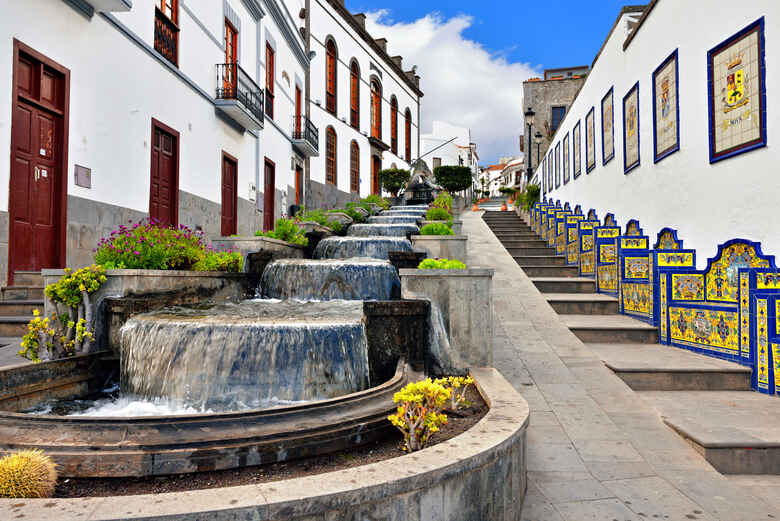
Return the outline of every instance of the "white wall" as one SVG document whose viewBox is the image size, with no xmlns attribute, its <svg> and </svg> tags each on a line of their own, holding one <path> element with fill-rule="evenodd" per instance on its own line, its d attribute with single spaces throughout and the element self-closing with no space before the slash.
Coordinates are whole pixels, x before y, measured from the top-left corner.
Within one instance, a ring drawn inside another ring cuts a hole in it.
<svg viewBox="0 0 780 521">
<path fill-rule="evenodd" d="M 349 25 L 347 21 L 324 0 L 311 0 L 311 49 L 317 54 L 311 63 L 311 119 L 320 131 L 320 156 L 311 160 L 311 179 L 325 184 L 325 134 L 327 126 L 333 126 L 337 136 L 337 168 L 338 188 L 345 192 L 350 192 L 350 144 L 354 138 L 360 147 L 360 196 L 368 195 L 371 190 L 371 156 L 368 138 L 361 133 L 365 132 L 370 136 L 370 79 L 374 74 L 378 77 L 382 86 L 382 141 L 391 145 L 391 119 L 390 100 L 393 95 L 398 99 L 398 156 L 388 150 L 383 155 L 382 168 L 389 168 L 393 163 L 399 168 L 410 168 L 405 159 L 405 111 L 409 107 L 412 117 L 411 148 L 413 161 L 418 157 L 418 99 L 413 91 L 369 45 Z M 325 111 L 325 59 L 326 53 L 324 45 L 328 36 L 334 37 L 338 53 L 337 76 L 337 118 Z M 350 64 L 353 57 L 359 62 L 361 76 L 360 95 L 360 132 L 354 129 L 350 125 Z M 371 63 L 381 71 L 381 77 L 371 67 Z M 411 69 L 411 65 L 404 65 L 405 69 Z M 377 38 L 383 35 L 372 35 Z"/>
<path fill-rule="evenodd" d="M 780 254 L 780 235 L 777 230 L 777 195 L 780 191 L 780 177 L 776 174 L 780 157 L 774 142 L 780 123 L 780 113 L 775 105 L 780 99 L 780 71 L 776 58 L 780 53 L 780 4 L 775 0 L 756 0 L 741 3 L 738 8 L 726 0 L 709 0 L 705 2 L 681 2 L 674 0 L 659 0 L 625 52 L 622 47 L 627 33 L 622 24 L 615 30 L 556 134 L 551 149 L 582 120 L 583 175 L 548 194 L 548 198 L 582 205 L 583 212 L 595 207 L 602 219 L 606 212 L 614 212 L 621 225 L 636 217 L 645 231 L 652 239 L 663 226 L 678 228 L 686 247 L 698 249 L 700 267 L 716 253 L 716 246 L 729 239 L 739 237 L 761 242 L 765 253 Z M 709 160 L 707 81 L 707 51 L 761 17 L 765 17 L 768 146 L 711 164 Z M 654 165 L 652 125 L 651 74 L 676 48 L 679 56 L 680 150 Z M 622 98 L 638 80 L 641 165 L 627 174 L 623 173 L 623 143 Z M 600 100 L 614 84 L 615 159 L 602 166 Z M 596 109 L 596 169 L 585 175 L 585 116 L 592 106 Z"/>
</svg>

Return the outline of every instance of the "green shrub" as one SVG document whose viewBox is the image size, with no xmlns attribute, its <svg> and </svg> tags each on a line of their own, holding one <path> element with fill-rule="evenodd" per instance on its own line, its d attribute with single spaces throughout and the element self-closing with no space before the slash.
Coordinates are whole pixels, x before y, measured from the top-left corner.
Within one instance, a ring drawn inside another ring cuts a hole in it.
<svg viewBox="0 0 780 521">
<path fill-rule="evenodd" d="M 395 197 L 397 197 L 399 190 L 407 184 L 411 175 L 409 170 L 399 169 L 385 169 L 378 172 L 379 181 L 383 189 L 390 193 Z"/>
<path fill-rule="evenodd" d="M 52 459 L 39 449 L 32 449 L 19 451 L 5 456 L 0 460 L 0 497 L 7 498 L 42 498 L 51 497 L 54 493 L 56 483 L 58 478 L 56 466 Z"/>
<path fill-rule="evenodd" d="M 352 218 L 355 224 L 358 224 L 366 222 L 366 218 L 359 212 L 355 209 L 357 205 L 353 202 L 349 202 L 343 210 L 334 210 L 337 211 L 341 211 L 346 214 Z"/>
<path fill-rule="evenodd" d="M 296 224 L 293 220 L 287 219 L 278 219 L 275 224 L 275 229 L 264 233 L 259 231 L 255 233 L 258 236 L 262 236 L 295 244 L 304 246 L 308 246 L 308 239 L 300 228 Z"/>
<path fill-rule="evenodd" d="M 155 269 L 164 270 L 189 269 L 206 253 L 203 235 L 184 226 L 178 228 L 158 226 L 152 219 L 144 219 L 131 227 L 121 226 L 99 242 L 95 254 L 95 263 L 103 266 L 107 269 Z"/>
<path fill-rule="evenodd" d="M 342 228 L 342 224 L 336 220 L 329 220 L 326 212 L 322 210 L 308 210 L 302 209 L 303 211 L 295 216 L 295 222 L 314 222 L 323 226 L 325 226 L 331 229 L 336 233 L 340 232 Z"/>
<path fill-rule="evenodd" d="M 418 265 L 418 269 L 445 270 L 461 270 L 467 268 L 465 264 L 456 259 L 425 259 Z"/>
<path fill-rule="evenodd" d="M 539 202 L 540 196 L 540 187 L 535 184 L 528 184 L 525 189 L 523 200 L 522 198 L 523 209 L 527 211 L 536 203 Z"/>
<path fill-rule="evenodd" d="M 439 208 L 444 209 L 450 213 L 452 212 L 453 200 L 452 196 L 446 192 L 441 192 L 433 201 L 430 206 L 433 208 Z"/>
<path fill-rule="evenodd" d="M 375 204 L 379 206 L 385 210 L 391 206 L 390 202 L 378 195 L 373 194 L 361 199 L 361 203 L 370 204 Z"/>
<path fill-rule="evenodd" d="M 440 236 L 454 235 L 454 233 L 450 226 L 449 227 L 446 223 L 438 222 L 427 224 L 420 229 L 420 235 L 442 235 Z"/>
<path fill-rule="evenodd" d="M 241 272 L 243 265 L 243 258 L 240 252 L 207 251 L 201 259 L 193 265 L 192 270 L 197 271 L 224 272 Z"/>
<path fill-rule="evenodd" d="M 434 175 L 436 183 L 452 194 L 466 189 L 472 186 L 472 173 L 470 168 L 465 166 L 439 166 L 434 169 Z"/>
<path fill-rule="evenodd" d="M 446 221 L 451 220 L 452 216 L 446 209 L 442 208 L 430 208 L 426 213 L 426 220 L 437 221 Z"/>
</svg>

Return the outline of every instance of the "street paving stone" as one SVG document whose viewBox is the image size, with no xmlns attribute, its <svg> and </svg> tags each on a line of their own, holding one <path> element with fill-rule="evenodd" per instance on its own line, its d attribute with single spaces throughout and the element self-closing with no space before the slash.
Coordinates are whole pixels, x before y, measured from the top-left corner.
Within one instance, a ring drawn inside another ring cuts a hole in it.
<svg viewBox="0 0 780 521">
<path fill-rule="evenodd" d="M 496 270 L 494 281 L 494 365 L 529 402 L 531 412 L 527 443 L 528 485 L 522 521 L 622 521 L 651 519 L 684 520 L 754 521 L 779 518 L 777 496 L 762 490 L 780 491 L 780 480 L 762 488 L 763 481 L 725 478 L 712 468 L 694 449 L 682 441 L 662 421 L 658 413 L 601 362 L 601 356 L 577 339 L 481 219 L 482 213 L 465 211 L 462 215 L 464 234 L 469 235 L 468 250 L 471 267 L 490 267 Z"/>
</svg>

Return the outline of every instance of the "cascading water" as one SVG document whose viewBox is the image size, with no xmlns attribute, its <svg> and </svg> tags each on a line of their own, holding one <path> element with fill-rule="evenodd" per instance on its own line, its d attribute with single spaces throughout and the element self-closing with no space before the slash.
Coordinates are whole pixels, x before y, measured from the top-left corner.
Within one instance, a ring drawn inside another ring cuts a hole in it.
<svg viewBox="0 0 780 521">
<path fill-rule="evenodd" d="M 368 349 L 361 302 L 332 301 L 327 303 L 311 302 L 246 301 L 241 303 L 216 306 L 206 310 L 177 308 L 135 316 L 121 330 L 121 387 L 123 391 L 146 399 L 172 400 L 184 406 L 197 409 L 226 411 L 265 407 L 277 401 L 305 401 L 329 398 L 364 390 L 369 386 Z"/>
<path fill-rule="evenodd" d="M 399 237 L 329 237 L 319 242 L 314 252 L 315 259 L 345 259 L 357 257 L 366 257 L 387 260 L 391 251 L 403 252 L 412 251 L 411 243 L 407 239 Z"/>
<path fill-rule="evenodd" d="M 410 234 L 419 234 L 419 226 L 412 224 L 353 224 L 348 231 L 348 236 L 355 237 L 375 237 L 379 236 L 390 237 L 395 236 L 400 237 L 404 237 Z"/>
<path fill-rule="evenodd" d="M 277 299 L 320 300 L 342 299 L 347 300 L 390 300 L 400 298 L 400 280 L 394 267 L 389 262 L 367 258 L 342 260 L 333 259 L 316 261 L 293 259 L 274 261 L 267 266 L 263 274 L 261 286 L 263 297 Z"/>
<path fill-rule="evenodd" d="M 384 216 L 381 215 L 377 216 L 373 216 L 368 219 L 368 224 L 416 224 L 420 220 L 424 217 L 410 216 L 406 215 L 390 216 Z"/>
<path fill-rule="evenodd" d="M 428 212 L 424 210 L 390 210 L 381 213 L 380 216 L 388 217 L 397 216 L 416 216 L 422 218 Z"/>
</svg>

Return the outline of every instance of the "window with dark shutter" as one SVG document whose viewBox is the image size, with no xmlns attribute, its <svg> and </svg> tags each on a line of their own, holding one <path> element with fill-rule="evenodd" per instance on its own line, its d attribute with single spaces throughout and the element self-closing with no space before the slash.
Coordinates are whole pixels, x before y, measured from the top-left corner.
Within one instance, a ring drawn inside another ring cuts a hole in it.
<svg viewBox="0 0 780 521">
<path fill-rule="evenodd" d="M 337 104 L 336 91 L 337 85 L 337 53 L 335 43 L 331 40 L 329 40 L 326 45 L 326 110 L 336 116 L 337 110 L 336 106 Z"/>
<path fill-rule="evenodd" d="M 336 185 L 337 183 L 337 138 L 335 130 L 329 126 L 326 131 L 326 183 Z"/>
<path fill-rule="evenodd" d="M 350 123 L 353 128 L 358 129 L 360 124 L 359 111 L 360 74 L 359 67 L 356 61 L 353 60 L 350 67 L 351 77 L 351 84 L 350 88 L 351 94 L 350 99 Z"/>
<path fill-rule="evenodd" d="M 398 155 L 398 104 L 397 100 L 394 95 L 391 99 L 391 149 L 393 154 Z"/>
<path fill-rule="evenodd" d="M 360 164 L 359 147 L 356 141 L 353 140 L 351 144 L 350 165 L 350 190 L 354 193 L 359 193 L 360 187 Z"/>
</svg>

